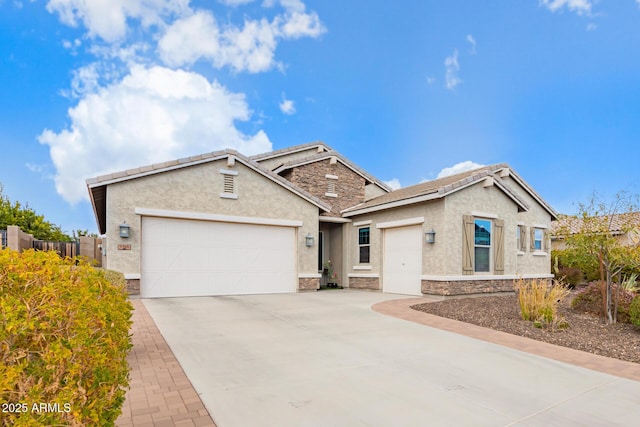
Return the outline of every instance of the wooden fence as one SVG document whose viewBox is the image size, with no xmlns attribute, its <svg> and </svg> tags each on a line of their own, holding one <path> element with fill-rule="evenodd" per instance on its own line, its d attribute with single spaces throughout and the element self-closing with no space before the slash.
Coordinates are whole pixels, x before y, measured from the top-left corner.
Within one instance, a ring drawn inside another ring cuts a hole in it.
<svg viewBox="0 0 640 427">
<path fill-rule="evenodd" d="M 80 253 L 80 246 L 79 242 L 58 242 L 37 240 L 33 240 L 32 245 L 33 249 L 43 251 L 55 251 L 62 257 L 68 257 L 72 258 L 76 256 Z"/>
</svg>

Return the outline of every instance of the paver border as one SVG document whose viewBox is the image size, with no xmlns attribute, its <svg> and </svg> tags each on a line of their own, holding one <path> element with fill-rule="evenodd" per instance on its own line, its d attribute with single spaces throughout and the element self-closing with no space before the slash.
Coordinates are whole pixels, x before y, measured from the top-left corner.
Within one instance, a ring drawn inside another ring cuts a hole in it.
<svg viewBox="0 0 640 427">
<path fill-rule="evenodd" d="M 162 335 L 141 300 L 132 298 L 130 300 L 134 307 L 131 330 L 133 346 L 127 358 L 130 368 L 130 387 L 126 394 L 125 401 L 122 408 L 122 413 L 116 421 L 115 426 L 122 427 L 202 426 L 215 427 L 215 423 Z"/>
<path fill-rule="evenodd" d="M 385 301 L 374 304 L 371 308 L 375 312 L 424 325 L 459 334 L 537 355 L 615 376 L 640 382 L 640 364 L 593 354 L 586 352 L 539 341 L 459 321 L 438 316 L 412 309 L 411 305 L 433 301 L 423 298 L 411 298 Z"/>
</svg>

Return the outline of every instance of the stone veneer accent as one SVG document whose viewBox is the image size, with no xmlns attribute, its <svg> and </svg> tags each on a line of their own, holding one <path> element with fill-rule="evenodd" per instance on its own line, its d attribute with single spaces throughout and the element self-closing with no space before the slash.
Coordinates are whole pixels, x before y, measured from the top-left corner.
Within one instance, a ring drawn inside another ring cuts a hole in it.
<svg viewBox="0 0 640 427">
<path fill-rule="evenodd" d="M 340 211 L 360 203 L 363 203 L 365 199 L 365 179 L 338 161 L 334 164 L 330 164 L 329 158 L 296 167 L 283 173 L 282 176 L 294 184 L 303 189 L 332 206 L 331 212 L 331 216 L 340 216 Z M 324 176 L 328 174 L 338 176 L 335 185 L 337 197 L 329 197 L 325 195 L 328 185 L 328 179 Z"/>
<path fill-rule="evenodd" d="M 140 279 L 128 279 L 126 280 L 127 286 L 127 291 L 129 295 L 140 295 Z"/>
<path fill-rule="evenodd" d="M 299 282 L 298 289 L 303 291 L 308 290 L 318 290 L 320 286 L 320 278 L 298 278 Z"/>
<path fill-rule="evenodd" d="M 371 277 L 349 277 L 349 288 L 356 289 L 364 289 L 379 290 L 380 288 L 379 282 L 379 278 Z"/>
<path fill-rule="evenodd" d="M 471 280 L 449 281 L 422 280 L 421 286 L 421 290 L 423 294 L 431 295 L 448 296 L 504 292 L 515 292 L 514 286 L 515 280 L 511 279 L 491 279 L 489 280 Z M 542 280 L 550 282 L 550 279 L 524 279 L 525 281 L 538 280 Z"/>
</svg>

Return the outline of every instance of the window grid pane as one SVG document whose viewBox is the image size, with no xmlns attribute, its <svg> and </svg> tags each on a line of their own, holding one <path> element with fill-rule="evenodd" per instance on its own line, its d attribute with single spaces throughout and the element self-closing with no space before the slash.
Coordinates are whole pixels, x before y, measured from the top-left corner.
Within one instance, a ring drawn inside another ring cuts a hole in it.
<svg viewBox="0 0 640 427">
<path fill-rule="evenodd" d="M 475 272 L 490 272 L 490 248 L 486 247 L 475 247 Z"/>
<path fill-rule="evenodd" d="M 475 227 L 474 244 L 474 268 L 475 272 L 491 272 L 491 256 L 492 224 L 491 220 L 479 219 L 475 219 L 474 223 Z"/>
<path fill-rule="evenodd" d="M 360 228 L 359 231 L 359 245 L 368 245 L 370 242 L 370 230 L 369 226 L 364 228 Z"/>
</svg>

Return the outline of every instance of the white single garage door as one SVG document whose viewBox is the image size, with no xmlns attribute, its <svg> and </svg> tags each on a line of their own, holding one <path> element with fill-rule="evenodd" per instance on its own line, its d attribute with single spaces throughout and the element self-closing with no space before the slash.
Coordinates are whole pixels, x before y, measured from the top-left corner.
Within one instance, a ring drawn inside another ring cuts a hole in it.
<svg viewBox="0 0 640 427">
<path fill-rule="evenodd" d="M 412 295 L 422 295 L 421 290 L 422 258 L 422 225 L 394 228 L 388 228 L 384 230 L 383 287 L 383 292 Z"/>
<path fill-rule="evenodd" d="M 151 217 L 142 217 L 141 252 L 141 296 L 146 298 L 157 297 L 226 295 L 280 293 L 295 292 L 297 272 L 295 228 L 288 227 Z"/>
</svg>

